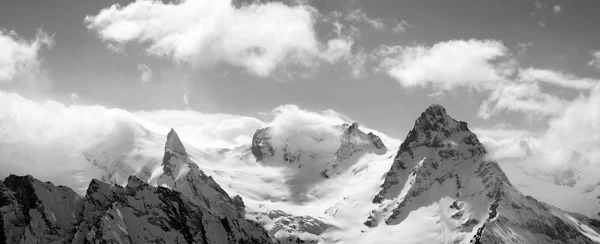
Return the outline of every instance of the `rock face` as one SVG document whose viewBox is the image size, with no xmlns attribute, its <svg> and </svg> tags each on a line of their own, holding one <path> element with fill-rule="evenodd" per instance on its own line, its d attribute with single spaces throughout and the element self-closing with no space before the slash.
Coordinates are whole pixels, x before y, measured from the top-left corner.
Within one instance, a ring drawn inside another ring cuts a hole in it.
<svg viewBox="0 0 600 244">
<path fill-rule="evenodd" d="M 22 177 L 11 175 L 0 186 L 0 243 L 258 243 L 272 243 L 268 233 L 256 223 L 240 218 L 221 216 L 195 203 L 180 193 L 163 187 L 153 187 L 134 176 L 130 177 L 126 187 L 112 185 L 93 179 L 87 191 L 86 196 L 82 198 L 68 188 L 41 182 L 31 176 Z"/>
<path fill-rule="evenodd" d="M 177 134 L 173 129 L 168 134 L 165 148 L 165 152 L 161 166 L 163 171 L 162 175 L 158 179 L 157 184 L 160 186 L 165 186 L 178 191 L 193 201 L 201 206 L 211 210 L 215 213 L 224 216 L 240 218 L 244 218 L 245 214 L 243 201 L 238 195 L 232 199 L 211 176 L 208 176 L 191 160 Z"/>
<path fill-rule="evenodd" d="M 294 164 L 303 161 L 321 161 L 315 164 L 324 164 L 320 170 L 323 177 L 328 178 L 346 169 L 352 165 L 353 158 L 357 158 L 367 153 L 373 153 L 379 155 L 385 154 L 388 150 L 380 138 L 372 133 L 365 133 L 359 129 L 359 125 L 356 123 L 349 124 L 345 123 L 344 124 L 332 127 L 340 133 L 339 142 L 340 147 L 329 155 L 316 155 L 302 150 L 302 147 L 298 150 L 292 150 L 289 145 L 281 145 L 278 147 L 272 144 L 272 129 L 269 127 L 257 130 L 253 137 L 251 151 L 259 163 L 280 156 L 283 162 Z M 321 143 L 324 138 L 316 138 L 310 137 L 309 140 L 313 140 L 315 144 Z M 295 138 L 283 138 L 283 141 L 288 141 Z M 292 135 L 292 137 L 305 136 L 307 135 Z M 302 168 L 302 165 L 297 166 Z"/>
<path fill-rule="evenodd" d="M 258 129 L 253 136 L 251 150 L 252 154 L 255 156 L 257 161 L 261 161 L 265 158 L 274 156 L 275 151 L 270 141 L 271 138 L 270 133 L 271 131 L 270 126 L 262 129 Z"/>
<path fill-rule="evenodd" d="M 206 175 L 189 157 L 175 130 L 171 130 L 167 137 L 161 173 L 157 183 L 167 187 L 154 187 L 134 176 L 130 176 L 126 187 L 111 185 L 95 179 L 89 185 L 85 197 L 80 196 L 69 188 L 42 182 L 30 176 L 21 177 L 12 175 L 0 183 L 0 243 L 206 243 L 273 243 L 269 235 L 258 223 L 244 219 L 244 203 L 240 196 L 230 197 L 211 177 Z"/>
<path fill-rule="evenodd" d="M 475 135 L 468 128 L 465 122 L 455 120 L 447 114 L 445 109 L 438 105 L 432 105 L 423 112 L 402 144 L 386 177 L 380 191 L 374 198 L 372 202 L 380 205 L 365 219 L 365 225 L 375 229 L 378 225 L 397 225 L 406 219 L 410 212 L 432 204 L 440 204 L 440 217 L 447 229 L 457 231 L 443 237 L 448 241 L 454 243 L 594 243 L 596 232 L 587 226 L 592 220 L 580 216 L 576 221 L 573 215 L 524 195 L 511 184 L 497 163 L 486 159 L 486 151 Z"/>
<path fill-rule="evenodd" d="M 328 178 L 335 174 L 347 169 L 350 165 L 344 163 L 349 161 L 353 157 L 359 157 L 366 153 L 373 153 L 379 155 L 385 154 L 388 150 L 379 137 L 370 132 L 367 134 L 360 130 L 357 123 L 349 124 L 341 124 L 342 135 L 340 139 L 341 146 L 335 153 L 335 159 L 328 163 L 322 173 L 324 177 Z"/>
<path fill-rule="evenodd" d="M 22 177 L 11 175 L 2 182 L 0 182 L 0 243 L 66 243 L 74 237 L 74 230 L 78 224 L 77 213 L 81 212 L 82 202 L 82 198 L 69 188 L 62 186 L 55 186 L 50 183 L 44 183 L 28 175 Z"/>
</svg>

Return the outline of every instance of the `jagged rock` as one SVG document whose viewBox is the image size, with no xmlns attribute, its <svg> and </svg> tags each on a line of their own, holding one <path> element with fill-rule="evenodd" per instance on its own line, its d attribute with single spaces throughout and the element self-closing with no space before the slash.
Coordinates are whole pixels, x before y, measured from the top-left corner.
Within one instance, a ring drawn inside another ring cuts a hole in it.
<svg viewBox="0 0 600 244">
<path fill-rule="evenodd" d="M 19 177 L 21 176 L 9 175 L 0 186 L 0 220 L 2 225 L 0 229 L 0 243 L 66 243 L 66 240 L 73 238 L 73 230 L 77 224 L 78 220 L 75 215 L 81 208 L 81 197 L 72 190 L 63 186 L 55 186 L 48 182 L 42 182 L 34 178 L 30 175 Z"/>
<path fill-rule="evenodd" d="M 242 218 L 246 215 L 241 197 L 236 203 L 230 197 L 211 176 L 208 176 L 191 160 L 186 151 L 176 132 L 172 128 L 167 137 L 167 142 L 165 146 L 165 153 L 163 159 L 163 175 L 160 176 L 157 182 L 158 186 L 166 186 L 171 188 L 180 192 L 201 206 L 211 210 L 218 214 L 225 216 Z"/>
<path fill-rule="evenodd" d="M 270 126 L 262 129 L 258 129 L 253 136 L 251 150 L 252 154 L 255 156 L 257 161 L 263 161 L 263 159 L 267 157 L 271 157 L 275 155 L 275 151 L 273 147 L 270 142 L 271 137 L 269 134 L 271 131 Z"/>
<path fill-rule="evenodd" d="M 272 243 L 270 236 L 260 225 L 245 219 L 219 215 L 206 208 L 200 206 L 178 192 L 164 187 L 154 187 L 134 176 L 129 177 L 127 186 L 110 185 L 95 179 L 90 182 L 86 195 L 83 199 L 69 188 L 41 182 L 31 176 L 20 177 L 11 175 L 0 186 L 0 211 L 1 227 L 0 243 L 212 243 Z"/>
</svg>

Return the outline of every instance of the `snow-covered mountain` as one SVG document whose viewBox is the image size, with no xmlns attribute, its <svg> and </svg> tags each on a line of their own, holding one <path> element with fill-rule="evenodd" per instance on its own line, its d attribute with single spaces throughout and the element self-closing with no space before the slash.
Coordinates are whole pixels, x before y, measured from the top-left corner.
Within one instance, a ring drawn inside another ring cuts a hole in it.
<svg viewBox="0 0 600 244">
<path fill-rule="evenodd" d="M 0 205 L 3 227 L 13 226 L 10 233 L 3 231 L 0 237 L 12 240 L 34 237 L 58 238 L 64 234 L 69 238 L 95 240 L 112 238 L 114 243 L 146 243 L 135 238 L 172 238 L 167 243 L 199 238 L 210 243 L 230 243 L 221 237 L 240 241 L 255 238 L 256 243 L 268 243 L 272 237 L 281 243 L 599 243 L 600 222 L 583 215 L 564 211 L 522 193 L 520 189 L 495 161 L 486 160 L 487 151 L 465 122 L 457 121 L 448 115 L 443 107 L 434 104 L 423 112 L 402 144 L 356 123 L 313 125 L 289 129 L 274 125 L 255 131 L 250 144 L 229 148 L 199 148 L 189 145 L 172 129 L 165 139 L 160 132 L 142 124 L 136 125 L 133 134 L 109 138 L 81 152 L 89 166 L 80 175 L 101 179 L 92 181 L 86 191 L 55 186 L 26 177 L 21 181 L 34 182 L 34 196 L 41 200 L 24 200 L 22 184 L 9 183 L 20 177 L 10 176 L 0 187 Z M 214 226 L 213 237 L 193 236 L 200 232 L 198 218 L 202 220 L 203 227 Z M 35 235 L 26 231 L 37 231 Z"/>
<path fill-rule="evenodd" d="M 416 120 L 415 125 L 401 145 L 390 170 L 386 176 L 380 192 L 374 198 L 372 202 L 379 205 L 371 213 L 365 222 L 376 234 L 382 232 L 377 229 L 378 225 L 393 226 L 402 226 L 405 221 L 410 220 L 410 216 L 427 210 L 429 215 L 440 220 L 437 224 L 440 235 L 430 235 L 429 242 L 452 243 L 594 243 L 600 236 L 596 233 L 599 222 L 579 215 L 566 212 L 522 194 L 509 180 L 497 163 L 486 159 L 486 151 L 475 135 L 468 128 L 465 122 L 455 120 L 446 114 L 445 109 L 438 105 L 432 105 Z"/>
</svg>

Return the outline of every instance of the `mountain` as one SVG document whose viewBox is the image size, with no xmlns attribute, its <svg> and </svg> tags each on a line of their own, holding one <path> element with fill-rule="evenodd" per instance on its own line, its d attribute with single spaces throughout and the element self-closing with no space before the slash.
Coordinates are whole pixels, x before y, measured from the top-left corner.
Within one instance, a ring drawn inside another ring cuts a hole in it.
<svg viewBox="0 0 600 244">
<path fill-rule="evenodd" d="M 196 203 L 222 216 L 244 218 L 245 214 L 245 206 L 240 196 L 238 195 L 231 198 L 211 176 L 207 176 L 202 170 L 200 170 L 198 165 L 191 160 L 186 151 L 176 132 L 172 129 L 167 136 L 167 141 L 165 145 L 165 151 L 162 163 L 160 168 L 152 174 L 154 179 L 158 174 L 157 185 L 164 186 L 179 191 L 191 199 Z"/>
<path fill-rule="evenodd" d="M 192 163 L 176 133 L 172 130 L 168 135 L 162 171 L 158 181 L 176 190 L 161 186 L 155 187 L 134 176 L 129 176 L 127 186 L 111 185 L 95 179 L 91 181 L 84 198 L 66 186 L 56 186 L 49 182 L 42 182 L 29 175 L 22 177 L 11 175 L 0 183 L 0 243 L 262 243 L 272 243 L 271 237 L 261 226 L 254 222 L 244 219 L 244 204 L 239 196 L 231 198 L 211 177 L 205 175 L 196 164 Z"/>
<path fill-rule="evenodd" d="M 118 134 L 80 152 L 87 171 L 78 174 L 89 184 L 82 190 L 54 185 L 27 177 L 10 176 L 0 183 L 0 239 L 18 243 L 23 240 L 58 242 L 107 240 L 112 243 L 146 243 L 153 239 L 168 243 L 204 241 L 208 243 L 270 243 L 272 238 L 279 243 L 550 243 L 599 243 L 600 222 L 588 216 L 564 211 L 522 192 L 521 183 L 537 178 L 525 175 L 517 183 L 494 161 L 488 160 L 486 149 L 465 122 L 457 121 L 448 115 L 443 107 L 433 104 L 421 114 L 402 143 L 356 123 L 324 124 L 290 127 L 273 124 L 255 132 L 250 143 L 233 148 L 198 148 L 185 142 L 186 135 L 179 135 L 173 130 L 165 137 L 141 124 L 130 134 Z"/>
<path fill-rule="evenodd" d="M 401 145 L 387 174 L 379 192 L 372 200 L 377 206 L 366 219 L 365 224 L 379 234 L 378 226 L 400 226 L 412 215 L 430 207 L 434 217 L 439 220 L 438 225 L 441 232 L 440 236 L 433 236 L 429 242 L 452 243 L 592 243 L 599 241 L 600 237 L 597 233 L 600 222 L 579 215 L 566 212 L 547 204 L 538 201 L 532 197 L 523 195 L 509 180 L 497 163 L 486 159 L 486 151 L 475 135 L 468 128 L 467 123 L 455 120 L 447 114 L 445 109 L 438 105 L 432 105 L 415 121 L 415 125 Z"/>
</svg>

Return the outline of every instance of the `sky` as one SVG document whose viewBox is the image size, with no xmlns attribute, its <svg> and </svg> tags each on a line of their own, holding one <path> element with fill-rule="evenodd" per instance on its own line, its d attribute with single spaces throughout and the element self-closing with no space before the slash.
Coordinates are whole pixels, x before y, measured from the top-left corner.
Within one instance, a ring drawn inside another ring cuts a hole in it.
<svg viewBox="0 0 600 244">
<path fill-rule="evenodd" d="M 267 121 L 283 108 L 295 111 L 312 111 L 344 117 L 401 140 L 413 126 L 414 120 L 432 103 L 442 104 L 453 117 L 467 122 L 499 157 L 509 158 L 536 155 L 536 161 L 592 161 L 600 158 L 595 148 L 600 148 L 600 32 L 598 28 L 600 1 L 450 1 L 437 0 L 321 1 L 313 0 L 253 1 L 202 0 L 158 1 L 67 0 L 59 1 L 27 0 L 4 0 L 0 4 L 0 85 L 3 102 L 18 101 L 3 107 L 13 112 L 3 114 L 5 134 L 11 128 L 6 121 L 17 118 L 12 126 L 26 117 L 18 104 L 37 102 L 47 111 L 49 103 L 62 108 L 96 108 L 117 109 L 145 116 L 163 116 L 158 112 L 190 114 L 178 118 L 183 120 L 195 114 L 219 114 Z M 262 123 L 249 119 L 253 129 Z M 595 155 L 583 160 L 579 154 Z M 209 125 L 224 126 L 211 120 Z M 202 119 L 191 119 L 195 123 L 203 123 Z M 161 121 L 168 125 L 177 122 Z"/>
</svg>

